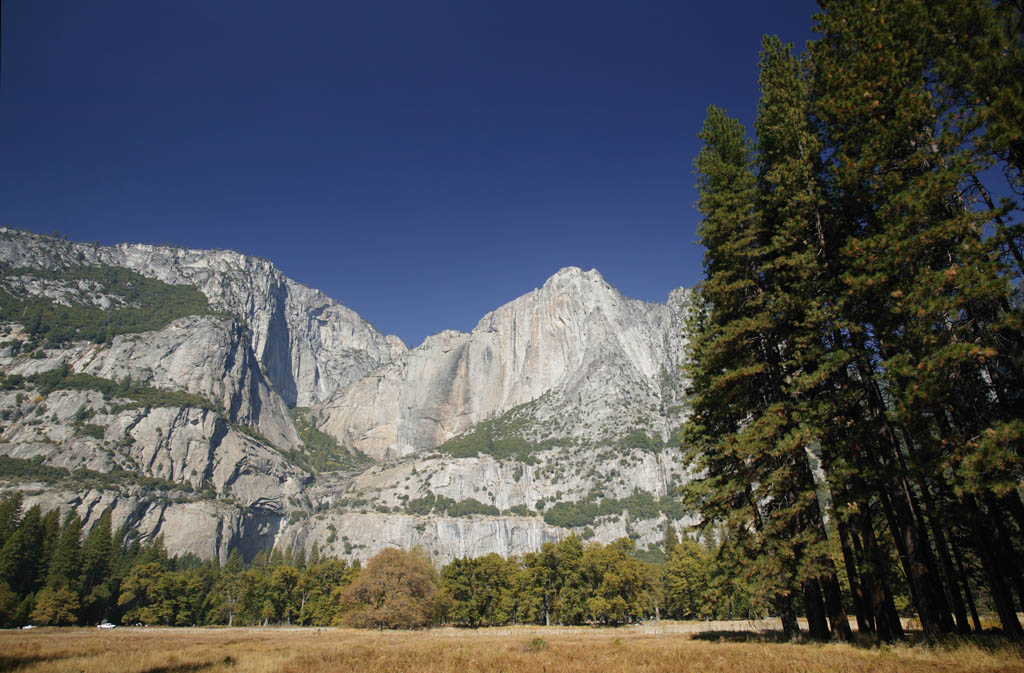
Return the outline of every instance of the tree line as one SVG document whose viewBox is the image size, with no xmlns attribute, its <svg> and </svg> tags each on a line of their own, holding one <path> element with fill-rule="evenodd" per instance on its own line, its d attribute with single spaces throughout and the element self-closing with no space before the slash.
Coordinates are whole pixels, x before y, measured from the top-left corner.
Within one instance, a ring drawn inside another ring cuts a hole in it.
<svg viewBox="0 0 1024 673">
<path fill-rule="evenodd" d="M 24 510 L 20 493 L 0 499 L 0 627 L 39 625 L 145 624 L 177 626 L 204 625 L 343 625 L 377 628 L 416 628 L 439 624 L 475 627 L 513 624 L 620 625 L 654 617 L 689 619 L 763 617 L 743 586 L 730 581 L 715 562 L 715 549 L 688 539 L 679 542 L 670 526 L 666 532 L 666 563 L 658 564 L 638 560 L 632 539 L 624 538 L 606 545 L 594 542 L 585 545 L 575 534 L 535 552 L 505 559 L 497 554 L 455 560 L 439 568 L 418 550 L 385 549 L 364 565 L 322 556 L 315 544 L 308 554 L 277 549 L 261 552 L 248 562 L 234 549 L 223 564 L 188 554 L 170 557 L 160 537 L 143 542 L 127 528 L 112 530 L 110 509 L 103 512 L 86 533 L 76 512 L 42 511 L 38 504 Z"/>
<path fill-rule="evenodd" d="M 722 543 L 717 556 L 730 577 L 743 582 L 758 605 L 781 617 L 787 636 L 798 634 L 797 613 L 806 614 L 811 637 L 850 638 L 847 614 L 851 608 L 860 629 L 885 642 L 902 636 L 897 596 L 903 586 L 927 636 L 982 629 L 979 603 L 993 606 L 1005 634 L 1024 638 L 1017 612 L 1024 608 L 1024 506 L 1021 495 L 1024 442 L 1024 317 L 1022 313 L 1024 157 L 1024 4 L 1001 0 L 824 0 L 814 28 L 819 36 L 799 58 L 776 37 L 765 37 L 760 58 L 760 100 L 752 138 L 719 107 L 710 106 L 700 137 L 704 145 L 696 161 L 706 277 L 698 289 L 690 332 L 689 398 L 694 412 L 682 434 L 701 477 L 688 488 L 689 502 Z"/>
</svg>

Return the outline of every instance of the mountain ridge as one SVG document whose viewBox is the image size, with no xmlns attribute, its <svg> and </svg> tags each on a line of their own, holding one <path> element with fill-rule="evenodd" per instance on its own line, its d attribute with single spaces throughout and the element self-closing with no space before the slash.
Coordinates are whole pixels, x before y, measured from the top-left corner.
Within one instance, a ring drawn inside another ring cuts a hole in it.
<svg viewBox="0 0 1024 673">
<path fill-rule="evenodd" d="M 421 545 L 440 559 L 495 552 L 508 556 L 575 531 L 609 539 L 631 532 L 644 544 L 657 544 L 667 515 L 655 509 L 638 518 L 624 511 L 566 528 L 552 507 L 604 500 L 625 502 L 636 492 L 663 499 L 687 477 L 680 450 L 668 439 L 686 414 L 682 381 L 673 371 L 684 359 L 683 323 L 688 306 L 688 290 L 673 290 L 666 305 L 625 298 L 596 271 L 566 266 L 537 288 L 483 315 L 471 332 L 441 331 L 413 349 L 377 331 L 349 308 L 287 278 L 269 262 L 228 251 L 202 251 L 137 244 L 109 246 L 76 243 L 0 228 L 1 289 L 25 304 L 76 307 L 88 299 L 110 320 L 125 303 L 123 278 L 115 286 L 68 271 L 82 267 L 122 268 L 168 284 L 172 304 L 176 286 L 197 288 L 209 300 L 209 315 L 176 318 L 152 329 L 111 335 L 99 342 L 52 338 L 54 325 L 25 326 L 22 316 L 1 315 L 0 371 L 5 390 L 0 392 L 0 452 L 31 473 L 30 463 L 99 475 L 101 485 L 76 493 L 66 479 L 44 484 L 0 473 L 0 487 L 30 493 L 25 502 L 79 509 L 87 527 L 101 505 L 114 507 L 115 521 L 133 525 L 142 536 L 164 535 L 168 550 L 224 559 L 232 547 L 250 555 L 268 546 L 310 547 L 348 558 L 367 558 L 385 545 Z"/>
</svg>

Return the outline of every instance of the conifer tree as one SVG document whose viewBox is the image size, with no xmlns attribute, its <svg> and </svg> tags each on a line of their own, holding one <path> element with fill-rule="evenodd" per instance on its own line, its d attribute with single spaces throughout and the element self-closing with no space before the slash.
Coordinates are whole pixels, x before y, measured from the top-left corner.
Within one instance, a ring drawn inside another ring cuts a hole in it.
<svg viewBox="0 0 1024 673">
<path fill-rule="evenodd" d="M 6 541 L 0 552 L 0 582 L 5 582 L 13 589 L 24 595 L 33 593 L 39 589 L 45 577 L 45 558 L 43 552 L 44 533 L 41 510 L 37 504 L 26 511 L 19 524 L 17 529 Z"/>
<path fill-rule="evenodd" d="M 0 549 L 2 549 L 6 541 L 17 529 L 20 521 L 23 497 L 19 491 L 14 493 L 6 495 L 0 500 Z"/>
<path fill-rule="evenodd" d="M 110 585 L 111 569 L 113 558 L 113 546 L 111 534 L 111 511 L 108 507 L 91 527 L 82 547 L 82 568 L 80 584 L 80 590 L 83 620 L 87 623 L 98 622 L 103 618 L 113 595 Z"/>
<path fill-rule="evenodd" d="M 46 582 L 47 586 L 55 589 L 65 587 L 76 593 L 78 592 L 81 569 L 81 519 L 74 510 L 69 510 L 61 527 L 57 543 L 52 552 L 48 567 Z"/>
<path fill-rule="evenodd" d="M 772 481 L 787 466 L 765 448 L 774 446 L 788 424 L 778 378 L 779 341 L 763 287 L 763 263 L 770 252 L 759 202 L 752 145 L 738 122 L 727 117 L 722 109 L 712 106 L 699 136 L 705 143 L 695 162 L 698 179 L 698 208 L 704 216 L 698 231 L 705 248 L 705 279 L 698 288 L 705 313 L 690 346 L 690 397 L 693 412 L 684 432 L 697 466 L 706 476 L 688 490 L 706 519 L 720 522 L 729 532 L 728 541 L 745 549 L 732 558 L 750 560 L 737 570 L 773 604 L 782 619 L 787 638 L 798 634 L 794 601 L 798 588 L 797 561 L 791 550 L 768 550 L 795 537 L 791 508 L 798 505 L 799 495 L 772 489 L 786 490 L 792 482 Z"/>
<path fill-rule="evenodd" d="M 803 585 L 809 625 L 817 637 L 824 638 L 824 624 L 815 622 L 820 605 L 827 610 L 832 637 L 847 639 L 851 636 L 834 563 L 829 554 L 824 522 L 809 461 L 809 451 L 821 447 L 822 429 L 813 421 L 824 383 L 828 382 L 825 350 L 822 345 L 828 319 L 832 312 L 827 261 L 831 255 L 829 220 L 819 174 L 820 139 L 811 117 L 810 81 L 801 62 L 790 53 L 792 48 L 773 36 L 764 37 L 760 65 L 761 94 L 756 123 L 759 188 L 766 251 L 760 264 L 761 277 L 775 341 L 779 344 L 774 381 L 779 388 L 776 394 L 789 421 L 768 451 L 775 452 L 785 469 L 778 475 L 790 483 L 796 505 L 790 510 L 790 528 L 797 532 L 800 578 Z"/>
<path fill-rule="evenodd" d="M 1012 280 L 1022 273 L 1012 201 L 995 206 L 978 175 L 1000 161 L 1014 186 L 1021 115 L 997 118 L 1023 100 L 1017 78 L 1004 91 L 978 74 L 1021 70 L 1021 9 L 1012 3 L 892 1 L 873 3 L 824 2 L 809 72 L 773 37 L 763 43 L 756 155 L 738 125 L 712 106 L 700 136 L 705 144 L 696 162 L 707 279 L 700 285 L 689 375 L 694 413 L 685 431 L 703 478 L 689 489 L 690 498 L 724 536 L 718 565 L 770 595 L 786 626 L 792 596 L 802 593 L 812 635 L 821 636 L 827 610 L 834 637 L 845 637 L 846 620 L 831 548 L 841 549 L 860 626 L 884 641 L 902 634 L 893 601 L 892 550 L 896 550 L 916 610 L 928 635 L 968 629 L 967 605 L 974 602 L 961 558 L 970 539 L 1007 633 L 1019 634 L 1013 595 L 1024 605 L 1021 538 L 1024 531 L 1024 506 L 1018 492 L 1024 452 L 1022 314 L 1011 300 Z M 826 538 L 825 517 L 836 520 L 837 546 Z M 809 457 L 813 453 L 822 473 L 816 477 Z"/>
<path fill-rule="evenodd" d="M 963 183 L 983 168 L 968 141 L 977 127 L 966 120 L 935 68 L 943 42 L 936 37 L 934 8 L 922 2 L 880 2 L 869 11 L 857 5 L 827 2 L 819 26 L 824 38 L 814 45 L 816 106 L 830 148 L 828 174 L 842 217 L 841 279 L 842 349 L 857 375 L 854 383 L 864 392 L 865 417 L 860 420 L 876 437 L 860 467 L 870 466 L 869 482 L 894 537 L 923 627 L 930 634 L 953 630 L 952 611 L 963 628 L 966 622 L 961 593 L 935 505 L 935 496 L 961 490 L 959 509 L 975 533 L 976 547 L 998 605 L 999 579 L 1008 569 L 999 559 L 1009 548 L 977 512 L 994 510 L 990 489 L 1012 481 L 1022 435 L 1020 422 L 999 399 L 1019 389 L 1019 368 L 1011 351 L 1019 339 L 1019 312 L 1007 311 L 1009 288 L 1002 263 L 988 254 L 982 225 L 990 213 L 973 211 L 963 199 Z M 1021 631 L 1010 604 L 999 610 L 1007 631 Z M 985 549 L 993 538 L 998 549 Z"/>
</svg>

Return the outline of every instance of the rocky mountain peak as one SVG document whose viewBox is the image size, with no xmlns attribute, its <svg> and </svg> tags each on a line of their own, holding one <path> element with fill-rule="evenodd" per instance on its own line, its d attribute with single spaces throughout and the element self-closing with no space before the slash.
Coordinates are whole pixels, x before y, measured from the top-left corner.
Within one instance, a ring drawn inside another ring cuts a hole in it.
<svg viewBox="0 0 1024 673">
<path fill-rule="evenodd" d="M 169 550 L 223 558 L 234 548 L 249 556 L 275 545 L 365 559 L 387 545 L 422 545 L 442 561 L 463 555 L 523 553 L 589 525 L 602 542 L 632 533 L 643 545 L 660 541 L 664 522 L 652 498 L 665 498 L 685 475 L 678 449 L 664 445 L 687 411 L 678 373 L 686 340 L 681 334 L 690 295 L 675 289 L 666 305 L 625 298 L 594 269 L 562 268 L 535 289 L 485 314 L 470 334 L 446 329 L 409 351 L 397 336 L 384 336 L 347 307 L 284 276 L 270 261 L 223 250 L 199 250 L 143 244 L 94 245 L 0 228 L 0 458 L 0 490 L 22 490 L 27 504 L 76 509 L 88 527 L 105 508 L 144 537 L 163 534 Z M 600 500 L 611 514 L 581 523 L 565 514 L 574 502 Z M 164 302 L 185 308 L 170 316 L 139 310 L 144 303 Z"/>
<path fill-rule="evenodd" d="M 202 250 L 127 242 L 111 246 L 75 242 L 3 227 L 0 231 L 0 263 L 11 268 L 62 269 L 85 267 L 120 267 L 172 285 L 192 285 L 205 295 L 213 308 L 235 315 L 250 327 L 252 348 L 278 392 L 290 405 L 309 406 L 316 404 L 406 350 L 399 337 L 386 337 L 353 311 L 316 290 L 285 277 L 270 261 L 229 250 Z"/>
<path fill-rule="evenodd" d="M 662 405 L 662 375 L 667 361 L 675 362 L 682 354 L 668 352 L 677 342 L 666 339 L 666 330 L 672 329 L 672 308 L 622 297 L 597 271 L 566 267 L 549 278 L 542 286 L 486 314 L 470 334 L 451 331 L 442 332 L 373 373 L 372 377 L 350 386 L 319 407 L 323 431 L 373 457 L 401 457 L 428 450 L 476 426 L 524 404 L 537 402 L 537 424 L 572 407 L 586 417 L 573 427 L 549 430 L 531 429 L 528 434 L 554 437 L 563 434 L 587 437 L 588 441 L 624 434 L 624 429 Z M 648 420 L 658 435 L 665 435 L 675 419 Z"/>
</svg>

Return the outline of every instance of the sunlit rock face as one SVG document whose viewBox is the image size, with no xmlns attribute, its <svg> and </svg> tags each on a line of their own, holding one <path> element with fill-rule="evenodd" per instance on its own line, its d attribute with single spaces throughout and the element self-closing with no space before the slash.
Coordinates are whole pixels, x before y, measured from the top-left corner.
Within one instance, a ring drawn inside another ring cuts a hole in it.
<svg viewBox="0 0 1024 673">
<path fill-rule="evenodd" d="M 628 498 L 637 491 L 666 499 L 689 478 L 681 450 L 668 439 L 687 414 L 682 373 L 689 290 L 674 290 L 664 305 L 625 298 L 595 270 L 563 269 L 533 291 L 485 315 L 470 333 L 442 331 L 410 351 L 396 337 L 383 335 L 345 306 L 286 278 L 270 262 L 230 252 L 131 244 L 104 247 L 3 229 L 0 233 L 0 289 L 66 306 L 87 305 L 113 312 L 126 300 L 91 281 L 61 282 L 60 270 L 97 266 L 123 267 L 170 284 L 194 286 L 208 298 L 212 311 L 96 343 L 81 340 L 40 346 L 27 331 L 24 316 L 0 315 L 0 374 L 28 377 L 21 385 L 0 390 L 0 455 L 53 469 L 43 475 L 0 474 L 0 491 L 22 491 L 27 505 L 76 510 L 88 528 L 106 508 L 145 539 L 162 535 L 168 551 L 224 560 L 232 548 L 249 557 L 274 546 L 366 559 L 386 546 L 420 546 L 438 561 L 490 553 L 523 554 L 574 532 L 604 542 L 629 534 L 641 548 L 661 541 L 668 518 L 683 526 L 686 516 L 624 510 L 572 528 L 544 521 L 544 511 L 559 503 Z M 508 431 L 536 449 L 525 455 L 449 455 L 442 443 L 491 426 Z M 107 388 L 49 388 L 33 378 L 56 370 L 106 381 Z M 414 507 L 416 501 L 436 497 L 477 507 L 461 515 Z M 152 400 L 109 385 L 121 381 L 159 393 Z M 326 467 L 313 461 L 344 451 L 352 460 Z"/>
<path fill-rule="evenodd" d="M 405 350 L 400 338 L 382 335 L 356 313 L 319 292 L 288 279 L 268 261 L 225 250 L 198 250 L 141 244 L 121 244 L 109 247 L 71 242 L 4 229 L 0 247 L 0 265 L 51 269 L 74 266 L 106 265 L 124 267 L 167 283 L 193 285 L 208 297 L 213 307 L 234 315 L 248 327 L 251 349 L 284 400 L 291 405 L 312 406 Z"/>
<path fill-rule="evenodd" d="M 376 458 L 399 458 L 429 449 L 487 419 L 498 416 L 518 406 L 537 401 L 533 412 L 537 423 L 552 425 L 548 437 L 574 437 L 591 441 L 616 437 L 633 424 L 643 423 L 646 432 L 664 437 L 681 418 L 682 409 L 667 411 L 681 401 L 678 367 L 683 357 L 682 323 L 686 291 L 675 292 L 669 304 L 656 304 L 625 298 L 594 270 L 585 272 L 572 266 L 558 272 L 541 287 L 484 316 L 470 334 L 444 331 L 336 394 L 318 407 L 321 429 Z"/>
</svg>

